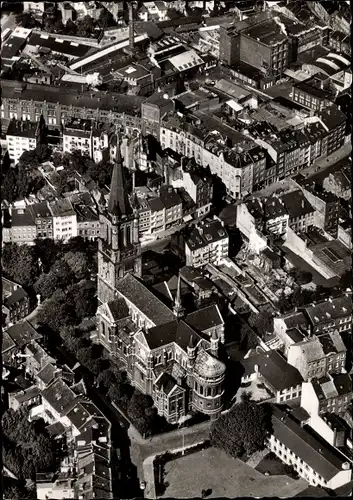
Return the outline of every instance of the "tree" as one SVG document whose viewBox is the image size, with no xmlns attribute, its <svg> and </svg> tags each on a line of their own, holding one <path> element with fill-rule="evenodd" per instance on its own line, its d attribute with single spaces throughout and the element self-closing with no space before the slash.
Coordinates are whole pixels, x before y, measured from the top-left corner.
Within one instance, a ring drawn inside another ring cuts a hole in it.
<svg viewBox="0 0 353 500">
<path fill-rule="evenodd" d="M 47 238 L 45 239 L 36 239 L 34 242 L 34 248 L 36 256 L 40 260 L 41 264 L 41 270 L 45 273 L 49 272 L 55 261 L 61 258 L 62 253 L 63 249 L 63 243 L 60 241 L 56 241 L 52 239 Z"/>
<path fill-rule="evenodd" d="M 249 322 L 250 326 L 254 328 L 257 332 L 260 337 L 264 337 L 267 332 L 273 332 L 273 316 L 271 312 L 267 310 L 263 310 L 256 314 L 252 314 L 249 318 Z"/>
<path fill-rule="evenodd" d="M 106 162 L 102 161 L 97 164 L 90 165 L 87 171 L 87 175 L 93 179 L 101 188 L 110 184 L 112 174 L 113 166 L 110 162 Z"/>
<path fill-rule="evenodd" d="M 85 281 L 71 287 L 68 291 L 70 294 L 75 305 L 75 313 L 77 322 L 81 322 L 85 318 L 94 316 L 96 312 L 98 304 L 97 301 L 97 296 L 96 283 L 89 281 Z"/>
<path fill-rule="evenodd" d="M 17 192 L 18 192 L 17 183 L 18 168 L 10 168 L 9 170 L 3 173 L 3 177 L 1 189 L 1 193 L 2 199 L 6 201 L 11 204 L 18 199 Z"/>
<path fill-rule="evenodd" d="M 85 37 L 89 37 L 94 32 L 95 24 L 94 20 L 91 16 L 87 15 L 85 16 L 84 16 L 82 20 L 78 20 L 77 23 L 77 34 L 80 36 Z"/>
<path fill-rule="evenodd" d="M 116 24 L 113 16 L 106 8 L 102 9 L 98 20 L 98 23 L 100 27 L 105 28 L 113 26 Z"/>
<path fill-rule="evenodd" d="M 18 245 L 14 243 L 5 243 L 3 248 L 2 257 L 3 271 L 9 278 L 24 286 L 31 287 L 34 283 L 39 273 L 38 262 L 35 253 L 34 248 L 26 245 Z"/>
<path fill-rule="evenodd" d="M 139 391 L 135 390 L 129 402 L 127 412 L 129 417 L 133 420 L 145 417 L 145 410 L 153 406 L 153 402 L 150 396 L 145 395 L 140 393 Z"/>
<path fill-rule="evenodd" d="M 110 369 L 106 369 L 98 374 L 97 381 L 97 386 L 102 385 L 106 388 L 109 389 L 112 383 L 115 379 L 115 375 L 114 374 Z"/>
<path fill-rule="evenodd" d="M 69 19 L 66 24 L 64 28 L 64 30 L 67 35 L 76 35 L 77 31 L 77 27 L 75 23 L 71 20 Z"/>
<path fill-rule="evenodd" d="M 54 331 L 58 332 L 66 325 L 74 325 L 76 321 L 75 310 L 75 306 L 72 302 L 70 296 L 63 290 L 56 290 L 50 298 L 44 302 L 41 309 L 39 310 L 37 318 L 38 322 L 48 326 Z"/>
<path fill-rule="evenodd" d="M 37 22 L 32 14 L 27 12 L 19 13 L 16 17 L 16 24 L 20 25 L 24 28 L 29 29 L 34 28 L 37 26 Z"/>
<path fill-rule="evenodd" d="M 81 280 L 85 278 L 89 277 L 89 266 L 88 259 L 85 253 L 81 252 L 74 252 L 70 251 L 64 255 L 64 260 L 68 265 L 75 276 L 77 280 Z"/>
<path fill-rule="evenodd" d="M 243 401 L 241 403 L 234 405 L 228 413 L 218 418 L 213 424 L 211 428 L 211 441 L 212 445 L 225 451 L 229 455 L 233 457 L 238 457 L 245 453 L 250 454 L 258 450 L 263 449 L 266 437 L 271 429 L 271 422 L 269 405 L 263 404 L 258 404 L 254 402 Z"/>
</svg>

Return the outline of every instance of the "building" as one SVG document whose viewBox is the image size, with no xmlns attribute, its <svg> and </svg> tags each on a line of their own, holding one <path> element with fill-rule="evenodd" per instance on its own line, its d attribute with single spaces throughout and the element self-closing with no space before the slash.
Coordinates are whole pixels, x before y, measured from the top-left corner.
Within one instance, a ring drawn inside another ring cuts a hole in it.
<svg viewBox="0 0 353 500">
<path fill-rule="evenodd" d="M 320 302 L 306 306 L 303 309 L 310 321 L 313 335 L 320 335 L 324 333 L 338 332 L 342 333 L 350 330 L 352 325 L 352 306 L 351 295 L 345 294 L 334 298 L 330 298 Z"/>
<path fill-rule="evenodd" d="M 41 19 L 43 14 L 45 10 L 45 3 L 47 2 L 23 2 L 23 8 L 24 12 L 28 12 L 32 14 L 37 18 Z"/>
<path fill-rule="evenodd" d="M 61 12 L 61 19 L 64 25 L 66 25 L 66 24 L 69 20 L 72 21 L 73 13 L 73 9 L 69 2 L 62 2 L 59 4 L 59 8 Z"/>
<path fill-rule="evenodd" d="M 304 427 L 287 413 L 274 405 L 272 413 L 272 433 L 268 439 L 267 446 L 271 452 L 275 453 L 280 459 L 284 463 L 292 466 L 296 472 L 313 486 L 319 486 L 331 489 L 333 490 L 351 481 L 352 477 L 352 471 L 351 466 L 346 457 L 340 453 L 334 448 Z"/>
<path fill-rule="evenodd" d="M 3 231 L 3 242 L 11 242 L 21 244 L 26 244 L 33 245 L 36 238 L 37 230 L 34 218 L 29 207 L 26 207 L 24 203 L 16 204 L 10 211 L 11 220 L 10 227 Z"/>
<path fill-rule="evenodd" d="M 314 76 L 309 78 L 306 80 L 293 84 L 292 91 L 292 97 L 293 101 L 314 111 L 318 111 L 331 104 L 333 99 L 332 92 L 330 89 L 329 79 L 323 80 Z"/>
<path fill-rule="evenodd" d="M 141 6 L 137 12 L 138 18 L 142 21 L 146 22 L 157 21 L 163 21 L 167 19 L 167 12 L 168 8 L 164 1 L 157 0 L 151 1 L 143 2 Z"/>
<path fill-rule="evenodd" d="M 22 408 L 26 407 L 30 407 L 39 403 L 40 399 L 40 392 L 39 388 L 34 385 L 28 389 L 22 390 L 8 394 L 9 407 L 15 411 L 17 411 Z"/>
<path fill-rule="evenodd" d="M 341 338 L 340 334 L 336 331 L 331 333 L 306 338 L 289 346 L 287 357 L 288 363 L 298 369 L 305 381 L 309 380 L 315 377 L 318 378 L 330 373 L 340 373 L 345 366 L 346 358 L 346 348 Z"/>
<path fill-rule="evenodd" d="M 284 348 L 284 352 L 287 357 L 289 346 L 302 341 L 310 332 L 311 325 L 309 320 L 303 311 L 295 310 L 286 314 L 274 316 L 273 321 L 273 327 L 275 335 L 280 339 Z"/>
<path fill-rule="evenodd" d="M 321 110 L 318 114 L 320 121 L 328 132 L 322 141 L 321 150 L 321 155 L 325 156 L 329 155 L 344 145 L 345 141 L 346 128 L 347 116 L 334 104 Z"/>
<path fill-rule="evenodd" d="M 311 185 L 300 186 L 304 195 L 310 204 L 315 208 L 314 221 L 314 226 L 322 229 L 334 237 L 337 235 L 340 210 L 341 205 L 340 200 L 337 196 L 330 192 L 324 191 L 314 183 Z"/>
<path fill-rule="evenodd" d="M 53 217 L 47 202 L 42 202 L 40 203 L 35 203 L 28 206 L 28 210 L 29 209 L 35 221 L 36 226 L 37 238 L 42 239 L 53 239 Z"/>
<path fill-rule="evenodd" d="M 281 200 L 282 200 L 289 216 L 288 224 L 291 229 L 296 232 L 307 232 L 309 228 L 314 225 L 314 218 L 315 210 L 312 206 L 307 200 L 303 194 L 301 190 L 296 190 L 285 194 L 281 196 Z"/>
<path fill-rule="evenodd" d="M 228 257 L 229 247 L 229 238 L 222 222 L 218 219 L 206 219 L 196 225 L 185 238 L 185 247 L 186 265 L 197 268 L 205 265 L 209 263 L 217 265 L 220 265 L 223 259 Z"/>
<path fill-rule="evenodd" d="M 13 118 L 10 123 L 7 130 L 6 135 L 7 149 L 10 157 L 16 164 L 24 152 L 33 150 L 36 148 L 38 140 L 38 124 L 30 121 L 24 121 Z"/>
<path fill-rule="evenodd" d="M 5 42 L 2 39 L 2 51 L 1 49 L 2 65 L 4 69 L 12 68 L 13 65 L 20 60 L 21 55 L 26 45 L 28 39 L 33 29 L 26 29 L 22 27 L 18 26 L 10 33 L 10 35 Z M 35 4 L 35 2 L 31 2 L 31 3 Z"/>
<path fill-rule="evenodd" d="M 326 191 L 330 192 L 339 198 L 342 198 L 346 200 L 350 199 L 352 194 L 351 191 L 351 171 L 348 165 L 348 167 L 336 172 L 331 172 L 323 181 L 323 187 Z"/>
<path fill-rule="evenodd" d="M 107 132 L 103 126 L 97 127 L 89 120 L 75 119 L 65 124 L 63 131 L 63 153 L 67 152 L 80 151 L 82 155 L 88 156 L 98 164 L 103 158 L 104 151 L 108 150 L 108 136 Z"/>
<path fill-rule="evenodd" d="M 100 223 L 98 214 L 89 206 L 82 204 L 75 204 L 74 209 L 76 213 L 77 221 L 77 231 L 78 235 L 85 239 L 93 241 L 98 239 L 100 235 Z"/>
<path fill-rule="evenodd" d="M 254 200 L 250 200 L 244 203 L 237 205 L 236 220 L 236 226 L 244 237 L 250 251 L 258 254 L 267 247 L 267 239 L 262 235 L 263 227 L 262 215 L 263 217 L 262 207 L 258 198 Z"/>
<path fill-rule="evenodd" d="M 116 284 L 127 272 L 131 270 L 139 276 L 141 273 L 141 249 L 139 241 L 139 232 L 138 211 L 132 208 L 129 200 L 123 175 L 123 169 L 119 138 L 117 138 L 116 156 L 113 170 L 110 193 L 109 202 L 107 207 L 103 206 L 99 216 L 101 226 L 98 253 L 98 298 L 101 303 L 114 299 Z"/>
<path fill-rule="evenodd" d="M 3 277 L 2 278 L 2 313 L 5 318 L 5 324 L 7 325 L 16 323 L 27 316 L 30 311 L 30 302 L 29 297 L 25 290 L 22 287 L 22 286 Z"/>
<path fill-rule="evenodd" d="M 169 112 L 174 110 L 174 101 L 170 99 L 168 93 L 159 92 L 157 91 L 144 102 L 141 104 L 141 108 L 142 130 L 145 135 L 149 134 L 153 135 L 158 138 L 160 137 L 160 124 L 163 117 Z"/>
<path fill-rule="evenodd" d="M 298 370 L 292 366 L 288 364 L 284 357 L 278 352 L 274 350 L 270 350 L 259 354 L 251 355 L 240 362 L 244 370 L 241 381 L 245 384 L 254 381 L 260 384 L 264 384 L 274 396 L 276 403 L 284 403 L 290 400 L 300 398 L 302 393 L 302 385 L 303 379 Z"/>
<path fill-rule="evenodd" d="M 195 171 L 186 171 L 185 173 L 183 169 L 183 186 L 192 199 L 196 205 L 197 209 L 197 217 L 207 214 L 211 209 L 213 194 L 213 186 L 211 178 L 200 171 L 199 172 Z"/>
<path fill-rule="evenodd" d="M 65 87 L 53 87 L 45 85 L 20 83 L 16 81 L 1 79 L 1 86 L 2 99 L 1 108 L 2 129 L 5 133 L 12 117 L 27 119 L 34 122 L 38 122 L 42 114 L 50 129 L 74 118 L 94 121 L 99 123 L 120 124 L 128 131 L 132 128 L 141 126 L 141 120 L 140 116 L 141 104 L 145 99 L 141 97 L 124 95 L 123 102 L 120 94 L 114 93 L 107 94 L 100 92 L 85 91 L 81 93 L 71 92 Z"/>
<path fill-rule="evenodd" d="M 289 216 L 285 206 L 281 198 L 273 197 L 269 198 L 261 198 L 260 201 L 262 208 L 263 215 L 262 217 L 264 234 L 271 234 L 276 236 L 281 237 L 285 236 L 287 231 L 288 225 Z"/>
<path fill-rule="evenodd" d="M 209 340 L 202 337 L 184 320 L 184 310 L 181 300 L 181 283 L 179 277 L 173 312 L 166 306 L 134 276 L 128 272 L 116 285 L 117 294 L 113 300 L 100 305 L 97 312 L 98 328 L 98 340 L 113 358 L 117 357 L 124 365 L 131 383 L 144 393 L 151 395 L 159 414 L 164 416 L 171 423 L 175 423 L 188 414 L 190 410 L 198 411 L 213 418 L 218 416 L 223 406 L 224 384 L 226 366 L 218 358 L 218 347 L 219 339 L 215 330 Z M 209 331 L 212 326 L 212 316 L 211 323 L 202 325 L 205 331 Z"/>
<path fill-rule="evenodd" d="M 74 493 L 74 485 L 75 479 L 66 473 L 52 474 L 54 473 L 36 473 L 36 490 L 37 494 L 36 497 L 38 500 L 57 499 L 55 500 L 73 499 L 75 498 Z"/>
<path fill-rule="evenodd" d="M 344 414 L 353 398 L 352 387 L 352 381 L 350 375 L 346 373 L 327 375 L 321 378 L 314 379 L 303 383 L 302 387 L 301 406 L 311 415 L 320 415 L 330 413 Z"/>
<path fill-rule="evenodd" d="M 61 199 L 48 203 L 49 208 L 53 221 L 53 240 L 62 240 L 66 241 L 73 237 L 77 236 L 77 217 L 75 212 L 71 203 L 68 199 Z"/>
</svg>

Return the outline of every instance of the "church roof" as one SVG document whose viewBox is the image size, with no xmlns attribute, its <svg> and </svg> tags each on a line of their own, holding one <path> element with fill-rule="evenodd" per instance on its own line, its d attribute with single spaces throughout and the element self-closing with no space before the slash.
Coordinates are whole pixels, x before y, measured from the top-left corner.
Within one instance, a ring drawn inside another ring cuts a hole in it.
<svg viewBox="0 0 353 500">
<path fill-rule="evenodd" d="M 174 342 L 186 352 L 192 335 L 196 345 L 201 338 L 193 329 L 182 320 L 176 320 L 151 328 L 145 337 L 151 350 Z"/>
<path fill-rule="evenodd" d="M 187 315 L 185 320 L 190 326 L 194 328 L 198 331 L 202 332 L 206 331 L 211 328 L 223 325 L 224 323 L 223 319 L 220 313 L 218 306 L 213 304 L 205 308 L 200 309 Z"/>
<path fill-rule="evenodd" d="M 114 165 L 113 169 L 110 192 L 108 207 L 108 210 L 110 214 L 118 216 L 130 215 L 133 212 L 129 200 L 124 178 L 123 171 L 123 167 L 120 148 L 120 142 L 118 137 L 117 139 L 116 156 Z"/>
<path fill-rule="evenodd" d="M 136 307 L 151 321 L 156 325 L 162 325 L 173 320 L 174 316 L 171 310 L 162 302 L 136 278 L 131 274 L 129 272 L 126 276 L 119 280 L 116 287 L 119 294 L 125 298 Z"/>
<path fill-rule="evenodd" d="M 223 362 L 214 357 L 204 350 L 202 349 L 198 354 L 196 358 L 195 365 L 195 372 L 202 377 L 207 378 L 214 378 L 219 377 L 225 373 L 226 368 Z"/>
</svg>

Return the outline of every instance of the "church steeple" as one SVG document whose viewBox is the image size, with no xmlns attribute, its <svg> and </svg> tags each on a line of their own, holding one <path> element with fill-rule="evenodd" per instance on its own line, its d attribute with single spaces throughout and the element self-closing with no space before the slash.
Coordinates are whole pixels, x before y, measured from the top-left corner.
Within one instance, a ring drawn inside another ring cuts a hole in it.
<svg viewBox="0 0 353 500">
<path fill-rule="evenodd" d="M 108 212 L 113 215 L 118 217 L 131 215 L 133 211 L 129 201 L 126 185 L 123 172 L 123 164 L 121 156 L 121 144 L 119 135 L 117 133 L 116 138 L 116 152 L 112 176 L 110 193 L 108 207 Z"/>
<path fill-rule="evenodd" d="M 178 277 L 178 278 L 176 295 L 173 310 L 174 315 L 178 318 L 178 319 L 184 316 L 184 307 L 182 306 L 181 295 L 181 284 L 180 273 Z"/>
</svg>

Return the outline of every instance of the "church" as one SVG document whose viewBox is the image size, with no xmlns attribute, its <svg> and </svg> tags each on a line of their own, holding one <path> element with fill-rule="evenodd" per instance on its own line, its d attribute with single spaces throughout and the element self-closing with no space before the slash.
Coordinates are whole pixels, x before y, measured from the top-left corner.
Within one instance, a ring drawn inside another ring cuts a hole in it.
<svg viewBox="0 0 353 500">
<path fill-rule="evenodd" d="M 120 147 L 117 147 L 112 176 L 110 196 L 107 206 L 101 205 L 100 210 L 101 235 L 98 252 L 98 280 L 97 339 L 107 351 L 113 360 L 124 366 L 131 384 L 143 393 L 151 396 L 158 411 L 170 423 L 176 423 L 191 411 L 203 413 L 213 419 L 218 417 L 223 407 L 226 366 L 218 357 L 219 344 L 224 342 L 224 321 L 216 304 L 186 315 L 182 302 L 180 274 L 177 280 L 177 287 L 172 309 L 145 286 L 141 278 L 142 270 L 141 248 L 138 235 L 138 213 L 131 205 L 125 185 Z"/>
</svg>

